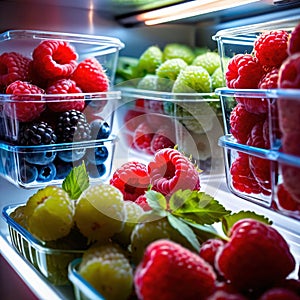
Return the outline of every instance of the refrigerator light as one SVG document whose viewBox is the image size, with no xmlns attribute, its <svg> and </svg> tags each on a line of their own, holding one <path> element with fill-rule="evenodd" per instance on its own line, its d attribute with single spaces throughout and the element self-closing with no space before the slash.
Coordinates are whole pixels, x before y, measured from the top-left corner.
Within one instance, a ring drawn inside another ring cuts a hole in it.
<svg viewBox="0 0 300 300">
<path fill-rule="evenodd" d="M 145 25 L 154 25 L 162 23 L 169 22 L 186 18 L 200 15 L 231 8 L 248 4 L 256 2 L 267 1 L 261 0 L 196 0 L 179 4 L 164 8 L 158 9 L 148 12 L 139 14 L 137 17 L 137 21 L 144 22 Z"/>
</svg>

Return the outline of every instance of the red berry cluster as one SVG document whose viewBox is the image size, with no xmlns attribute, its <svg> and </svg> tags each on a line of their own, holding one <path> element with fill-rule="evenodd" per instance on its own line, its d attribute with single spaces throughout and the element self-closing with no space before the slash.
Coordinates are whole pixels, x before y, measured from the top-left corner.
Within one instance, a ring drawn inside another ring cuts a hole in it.
<svg viewBox="0 0 300 300">
<path fill-rule="evenodd" d="M 124 196 L 124 200 L 136 201 L 142 207 L 146 210 L 150 209 L 143 194 L 149 189 L 150 185 L 154 191 L 159 192 L 168 198 L 177 190 L 181 189 L 200 190 L 200 180 L 198 171 L 195 165 L 179 151 L 169 148 L 165 148 L 156 152 L 152 160 L 146 165 L 143 163 L 135 161 L 131 161 L 124 164 L 114 172 L 110 180 L 110 184 L 114 186 L 120 190 Z"/>
<path fill-rule="evenodd" d="M 247 300 L 290 299 L 299 300 L 300 284 L 299 280 L 288 278 L 295 269 L 296 263 L 287 243 L 281 234 L 271 226 L 256 220 L 246 218 L 238 221 L 230 228 L 227 241 L 214 238 L 209 239 L 202 243 L 199 253 L 195 253 L 172 241 L 163 239 L 154 241 L 147 247 L 142 260 L 137 267 L 134 274 L 134 281 L 135 289 L 138 299 L 183 299 L 212 300 L 222 299 Z"/>
<path fill-rule="evenodd" d="M 134 108 L 127 110 L 124 118 L 125 136 L 127 139 L 127 143 L 129 147 L 145 154 L 153 155 L 158 150 L 165 148 L 174 148 L 176 143 L 175 128 L 170 118 L 164 116 L 163 103 L 162 101 L 136 99 L 134 102 Z"/>
<path fill-rule="evenodd" d="M 263 89 L 286 88 L 300 88 L 300 57 L 299 42 L 300 24 L 290 33 L 284 30 L 273 30 L 264 32 L 257 37 L 251 54 L 237 54 L 230 60 L 226 74 L 226 87 L 237 89 Z M 281 101 L 270 103 L 270 99 L 260 98 L 248 97 L 236 97 L 237 105 L 232 111 L 230 117 L 230 127 L 231 133 L 239 143 L 265 149 L 269 149 L 272 145 L 272 138 L 282 138 L 283 150 L 287 153 L 299 155 L 297 143 L 300 137 L 300 127 L 296 129 L 300 116 L 300 104 L 291 102 L 280 105 Z M 239 157 L 232 163 L 230 171 L 233 187 L 240 192 L 269 195 L 271 191 L 271 164 L 268 160 L 239 153 Z M 300 196 L 299 185 L 295 183 L 300 181 L 300 173 L 298 168 L 298 173 L 294 170 L 293 174 L 297 173 L 299 175 L 288 178 L 292 189 L 286 188 L 290 192 L 294 191 L 293 198 L 297 199 L 296 193 Z M 283 168 L 283 172 L 291 171 L 290 168 Z M 287 136 L 284 132 L 289 132 L 289 139 Z M 285 110 L 285 118 L 281 117 Z M 282 207 L 290 207 L 290 205 L 283 205 Z"/>
<path fill-rule="evenodd" d="M 48 107 L 50 111 L 61 112 L 73 109 L 81 111 L 85 108 L 85 102 L 82 96 L 71 97 L 66 99 L 71 101 L 51 101 L 50 105 L 42 101 L 41 94 L 66 94 L 98 92 L 106 92 L 109 87 L 109 80 L 104 69 L 97 59 L 92 57 L 79 62 L 75 48 L 69 43 L 65 41 L 51 40 L 44 40 L 37 46 L 33 50 L 31 58 L 26 57 L 19 53 L 13 52 L 6 52 L 0 55 L 0 92 L 7 94 L 13 94 L 12 98 L 13 102 L 5 104 L 4 110 L 7 117 L 15 119 L 21 122 L 28 122 L 32 121 L 40 116 Z M 37 94 L 34 98 L 28 95 Z"/>
</svg>

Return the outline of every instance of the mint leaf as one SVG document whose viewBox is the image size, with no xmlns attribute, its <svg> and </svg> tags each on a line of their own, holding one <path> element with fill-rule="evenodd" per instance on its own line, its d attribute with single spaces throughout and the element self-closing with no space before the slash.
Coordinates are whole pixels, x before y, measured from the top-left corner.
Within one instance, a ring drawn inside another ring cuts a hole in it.
<svg viewBox="0 0 300 300">
<path fill-rule="evenodd" d="M 175 217 L 171 214 L 167 214 L 169 215 L 167 217 L 170 224 L 173 228 L 180 232 L 181 235 L 185 237 L 188 241 L 194 248 L 198 253 L 200 249 L 200 244 L 197 238 L 197 237 L 191 228 L 181 220 Z"/>
<path fill-rule="evenodd" d="M 147 202 L 152 209 L 156 211 L 165 211 L 167 208 L 167 201 L 165 197 L 161 193 L 151 190 L 145 192 Z"/>
<path fill-rule="evenodd" d="M 179 190 L 172 194 L 172 195 L 169 202 L 169 207 L 171 211 L 174 211 L 181 208 L 180 207 L 187 201 L 187 199 L 191 197 L 191 194 L 194 192 L 191 190 L 188 189 L 184 190 Z"/>
<path fill-rule="evenodd" d="M 170 200 L 170 207 L 176 207 L 179 203 L 183 204 L 171 212 L 174 216 L 179 217 L 189 222 L 191 222 L 204 225 L 205 224 L 209 225 L 221 221 L 224 216 L 229 214 L 231 212 L 225 209 L 219 202 L 209 195 L 203 192 L 195 191 L 190 192 L 192 193 L 184 193 L 181 191 L 177 195 L 177 192 L 173 194 Z M 181 199 L 181 197 L 189 195 L 186 199 Z"/>
<path fill-rule="evenodd" d="M 82 164 L 78 166 L 73 168 L 68 175 L 67 175 L 62 184 L 62 189 L 68 193 L 71 199 L 78 199 L 82 192 L 89 187 L 89 179 L 84 162 Z"/>
<path fill-rule="evenodd" d="M 263 222 L 270 225 L 272 224 L 272 221 L 262 215 L 260 215 L 252 211 L 240 211 L 238 212 L 230 215 L 224 216 L 224 217 L 222 221 L 222 229 L 227 236 L 232 226 L 238 221 L 242 219 L 249 218 L 255 219 L 259 221 Z"/>
</svg>

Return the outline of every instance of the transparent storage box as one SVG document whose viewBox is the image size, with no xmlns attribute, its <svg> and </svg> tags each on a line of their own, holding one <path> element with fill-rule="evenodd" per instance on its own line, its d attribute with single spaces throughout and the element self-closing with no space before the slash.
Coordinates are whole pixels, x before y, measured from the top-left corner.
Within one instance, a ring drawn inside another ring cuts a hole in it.
<svg viewBox="0 0 300 300">
<path fill-rule="evenodd" d="M 4 178 L 18 187 L 27 189 L 38 188 L 54 184 L 61 184 L 72 168 L 81 164 L 84 162 L 88 173 L 90 182 L 102 181 L 106 181 L 109 177 L 111 173 L 117 139 L 116 135 L 111 135 L 110 138 L 91 141 L 78 142 L 48 145 L 32 146 L 16 146 L 5 143 L 0 143 L 0 175 Z"/>
<path fill-rule="evenodd" d="M 77 300 L 105 300 L 105 298 L 89 283 L 79 274 L 78 270 L 81 260 L 81 258 L 77 258 L 70 262 L 68 269 L 68 277 L 73 286 L 75 298 Z"/>
<path fill-rule="evenodd" d="M 12 244 L 16 251 L 28 261 L 52 284 L 59 286 L 70 285 L 68 278 L 68 264 L 76 258 L 81 257 L 85 249 L 76 248 L 79 250 L 75 250 L 74 246 L 70 249 L 61 243 L 59 248 L 53 244 L 47 244 L 37 239 L 32 235 L 12 218 L 10 214 L 25 204 L 17 204 L 15 205 L 10 205 L 3 208 L 2 214 L 7 224 Z M 77 241 L 77 245 L 79 245 L 81 241 Z"/>
<path fill-rule="evenodd" d="M 117 134 L 120 138 L 120 142 L 125 148 L 135 156 L 142 157 L 147 161 L 151 158 L 157 149 L 176 146 L 181 151 L 191 158 L 205 174 L 219 173 L 223 171 L 223 155 L 217 144 L 217 139 L 224 133 L 222 121 L 222 116 L 219 99 L 212 93 L 203 94 L 199 93 L 175 93 L 144 90 L 124 87 L 120 89 L 122 94 L 122 100 L 117 111 L 119 126 L 119 131 Z"/>
</svg>

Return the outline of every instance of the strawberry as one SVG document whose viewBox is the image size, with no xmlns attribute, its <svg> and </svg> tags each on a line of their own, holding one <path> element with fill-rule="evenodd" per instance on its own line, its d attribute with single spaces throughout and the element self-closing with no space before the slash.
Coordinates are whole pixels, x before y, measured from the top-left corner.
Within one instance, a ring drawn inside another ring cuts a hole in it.
<svg viewBox="0 0 300 300">
<path fill-rule="evenodd" d="M 262 65 L 266 67 L 279 67 L 282 63 L 288 56 L 287 49 L 288 45 L 289 33 L 284 30 L 273 30 L 262 33 L 258 36 L 254 43 L 254 54 L 260 63 Z"/>
<path fill-rule="evenodd" d="M 141 262 L 136 269 L 134 276 L 134 282 L 135 290 L 139 299 L 149 300 L 158 299 L 171 300 L 182 299 L 197 300 L 206 299 L 213 292 L 216 275 L 211 266 L 195 253 L 172 241 L 162 239 L 153 242 L 147 247 Z"/>
<path fill-rule="evenodd" d="M 111 185 L 117 188 L 121 191 L 123 195 L 125 200 L 129 200 L 134 201 L 141 195 L 143 195 L 148 188 L 150 181 L 149 175 L 147 171 L 147 167 L 143 163 L 132 161 L 125 163 L 114 172 L 110 180 Z"/>
<path fill-rule="evenodd" d="M 150 178 L 150 182 L 152 185 L 154 190 L 159 192 L 166 196 L 170 196 L 176 191 L 180 189 L 185 190 L 185 189 L 196 190 L 200 190 L 200 181 L 199 174 L 197 169 L 188 158 L 178 151 L 174 149 L 169 148 L 165 148 L 156 152 L 153 158 L 148 165 L 148 171 Z"/>
<path fill-rule="evenodd" d="M 109 85 L 109 79 L 105 71 L 102 66 L 96 58 L 92 57 L 91 58 L 87 58 L 79 63 L 73 73 L 71 77 L 81 89 L 83 92 L 87 93 L 100 92 L 104 92 L 108 91 Z"/>
<path fill-rule="evenodd" d="M 292 31 L 290 35 L 290 37 L 288 43 L 288 51 L 289 55 L 291 55 L 295 53 L 300 52 L 300 22 Z"/>
<path fill-rule="evenodd" d="M 216 267 L 220 273 L 224 276 L 225 280 L 229 280 L 238 290 L 244 292 L 251 291 L 259 291 L 262 289 L 267 289 L 284 279 L 295 269 L 295 259 L 290 251 L 289 246 L 285 240 L 275 228 L 254 219 L 243 219 L 236 222 L 230 230 L 229 235 L 230 240 L 225 244 L 217 254 L 216 259 Z"/>
<path fill-rule="evenodd" d="M 33 66 L 35 70 L 41 77 L 46 79 L 61 78 L 66 78 L 72 74 L 75 69 L 77 65 L 77 61 L 78 55 L 73 47 L 69 43 L 65 41 L 53 40 L 44 40 L 34 49 L 32 54 L 33 60 Z"/>
</svg>

